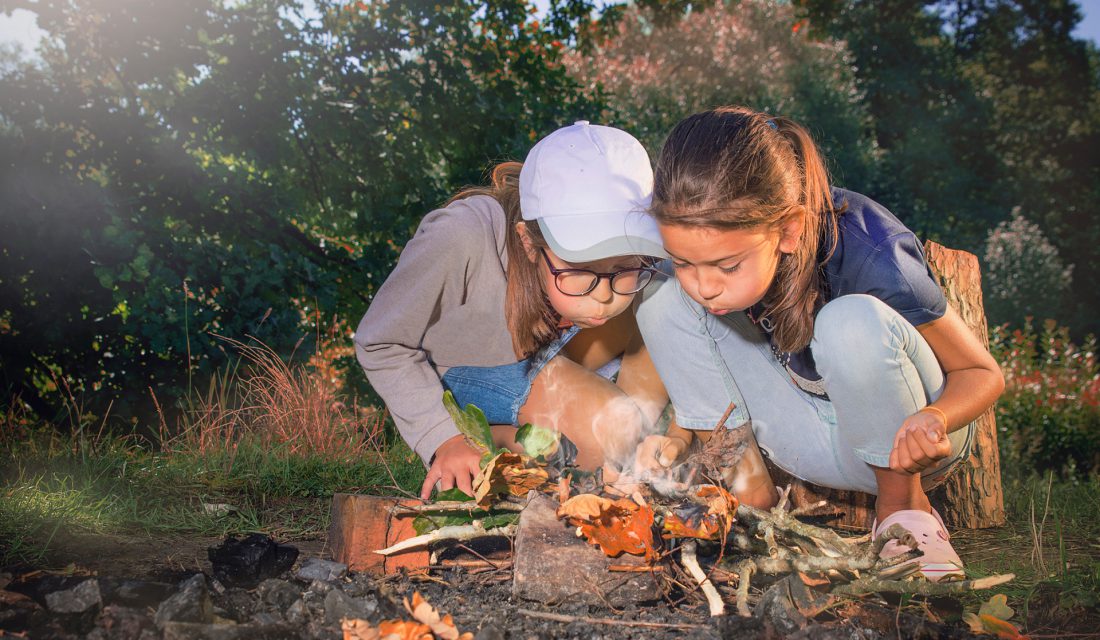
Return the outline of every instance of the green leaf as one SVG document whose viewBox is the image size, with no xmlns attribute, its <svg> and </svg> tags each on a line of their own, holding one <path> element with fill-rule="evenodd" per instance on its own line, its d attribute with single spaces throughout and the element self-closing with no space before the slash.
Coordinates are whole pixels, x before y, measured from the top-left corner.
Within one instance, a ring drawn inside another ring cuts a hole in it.
<svg viewBox="0 0 1100 640">
<path fill-rule="evenodd" d="M 561 434 L 557 431 L 547 429 L 527 423 L 518 429 L 515 437 L 516 441 L 523 447 L 526 454 L 534 458 L 540 457 L 545 458 L 555 453 L 558 449 Z"/>
<path fill-rule="evenodd" d="M 434 502 L 449 501 L 453 501 L 464 502 L 473 500 L 472 496 L 467 494 L 460 489 L 456 487 L 445 491 L 437 492 L 432 501 Z"/>
<path fill-rule="evenodd" d="M 988 601 L 982 604 L 979 610 L 979 615 L 989 615 L 1002 620 L 1009 620 L 1014 614 L 1014 610 L 1007 606 L 1007 596 L 1004 594 L 995 594 Z"/>
<path fill-rule="evenodd" d="M 493 443 L 491 430 L 483 412 L 473 404 L 467 404 L 464 410 L 460 410 L 450 390 L 446 390 L 443 396 L 443 403 L 461 433 L 473 444 L 487 453 L 492 453 L 497 450 Z"/>
</svg>

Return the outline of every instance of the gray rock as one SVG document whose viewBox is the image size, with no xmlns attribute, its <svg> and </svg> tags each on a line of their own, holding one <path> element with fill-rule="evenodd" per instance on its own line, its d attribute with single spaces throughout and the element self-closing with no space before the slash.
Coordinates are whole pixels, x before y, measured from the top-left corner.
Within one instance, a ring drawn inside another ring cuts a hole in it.
<svg viewBox="0 0 1100 640">
<path fill-rule="evenodd" d="M 311 592 L 323 595 L 336 588 L 336 585 L 330 582 L 319 580 L 313 580 L 308 589 Z"/>
<path fill-rule="evenodd" d="M 244 625 L 222 625 L 171 621 L 164 624 L 163 629 L 163 640 L 234 640 L 244 637 L 249 629 Z"/>
<path fill-rule="evenodd" d="M 181 583 L 179 591 L 163 602 L 156 611 L 155 624 L 163 630 L 168 622 L 183 622 L 209 624 L 213 619 L 213 607 L 205 576 L 201 574 L 197 574 Z"/>
<path fill-rule="evenodd" d="M 474 640 L 505 640 L 505 636 L 500 627 L 492 624 L 487 624 L 480 629 L 477 633 Z"/>
<path fill-rule="evenodd" d="M 296 574 L 297 579 L 308 582 L 315 580 L 328 581 L 336 581 L 342 579 L 347 573 L 349 567 L 345 564 L 319 558 L 309 558 L 303 562 Z"/>
<path fill-rule="evenodd" d="M 283 611 L 301 597 L 301 590 L 287 581 L 276 579 L 268 579 L 261 583 L 257 589 L 261 601 L 281 611 Z"/>
<path fill-rule="evenodd" d="M 89 579 L 70 589 L 46 594 L 45 598 L 48 608 L 55 613 L 83 613 L 87 611 L 100 608 L 102 604 L 102 597 L 97 580 Z"/>
<path fill-rule="evenodd" d="M 326 593 L 324 604 L 325 618 L 326 624 L 338 626 L 343 618 L 351 618 L 364 619 L 374 612 L 368 610 L 367 603 L 354 599 L 336 588 Z"/>
<path fill-rule="evenodd" d="M 282 622 L 282 616 L 267 612 L 258 612 L 252 616 L 252 622 L 253 622 L 259 625 L 274 625 Z"/>
<path fill-rule="evenodd" d="M 152 619 L 141 610 L 117 605 L 106 605 L 97 621 L 98 628 L 104 631 L 106 637 L 112 640 L 133 639 L 140 637 L 145 630 L 155 630 Z"/>
<path fill-rule="evenodd" d="M 308 608 L 303 599 L 297 599 L 291 606 L 286 609 L 285 616 L 288 622 L 294 625 L 301 625 L 308 621 L 310 616 Z"/>
</svg>

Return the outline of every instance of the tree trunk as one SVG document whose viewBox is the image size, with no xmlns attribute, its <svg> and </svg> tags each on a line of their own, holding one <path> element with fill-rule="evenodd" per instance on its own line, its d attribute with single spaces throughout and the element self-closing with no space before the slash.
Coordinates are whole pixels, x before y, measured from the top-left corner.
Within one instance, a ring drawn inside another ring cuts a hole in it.
<svg viewBox="0 0 1100 640">
<path fill-rule="evenodd" d="M 977 419 L 969 457 L 961 461 L 929 494 L 931 501 L 951 528 L 984 528 L 1003 525 L 1005 520 L 994 412 L 992 406 Z M 973 254 L 946 248 L 928 240 L 925 250 L 931 268 L 949 303 L 983 344 L 988 344 L 988 330 L 983 306 L 978 260 Z M 808 505 L 825 499 L 828 504 L 823 513 L 836 512 L 839 517 L 831 524 L 859 529 L 869 529 L 874 519 L 874 496 L 858 492 L 830 490 L 795 479 L 769 464 L 777 485 L 791 484 L 791 499 L 794 505 Z"/>
</svg>

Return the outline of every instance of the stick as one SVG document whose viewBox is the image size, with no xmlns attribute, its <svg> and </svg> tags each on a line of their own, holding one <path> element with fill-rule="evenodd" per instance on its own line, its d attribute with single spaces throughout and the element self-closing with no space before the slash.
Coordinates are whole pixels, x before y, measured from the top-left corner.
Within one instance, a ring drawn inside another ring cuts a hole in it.
<svg viewBox="0 0 1100 640">
<path fill-rule="evenodd" d="M 1001 584 L 1007 583 L 1015 578 L 1015 574 L 1003 574 L 979 579 L 939 583 L 923 580 L 882 580 L 874 578 L 860 578 L 848 584 L 839 585 L 833 589 L 832 593 L 844 595 L 864 595 L 877 592 L 889 592 L 918 595 L 940 595 L 961 593 L 992 588 Z"/>
<path fill-rule="evenodd" d="M 681 561 L 684 566 L 699 584 L 708 602 L 711 617 L 725 615 L 725 604 L 714 585 L 703 571 L 698 562 L 696 555 L 696 543 L 694 539 L 685 539 L 681 548 Z"/>
<path fill-rule="evenodd" d="M 426 534 L 407 539 L 384 549 L 374 552 L 380 555 L 388 556 L 402 551 L 427 545 L 433 542 L 445 540 L 468 540 L 485 537 L 514 536 L 516 529 L 516 524 L 508 525 L 487 530 L 477 524 L 446 526 Z"/>
<path fill-rule="evenodd" d="M 600 624 L 616 626 L 628 626 L 648 628 L 671 629 L 701 629 L 710 628 L 709 625 L 682 623 L 663 623 L 612 619 L 604 618 L 594 618 L 582 616 L 574 616 L 535 611 L 524 609 L 516 609 L 518 613 L 530 617 L 564 623 L 583 622 L 590 624 Z"/>
<path fill-rule="evenodd" d="M 476 501 L 443 501 L 419 505 L 395 505 L 393 512 L 395 516 L 400 517 L 413 514 L 440 512 L 457 512 L 490 511 L 494 510 L 514 512 L 523 511 L 523 505 L 506 502 L 494 503 L 487 508 L 479 507 Z"/>
<path fill-rule="evenodd" d="M 756 569 L 756 564 L 750 559 L 746 559 L 740 565 L 738 571 L 738 584 L 736 594 L 736 603 L 738 614 L 742 617 L 751 617 L 752 613 L 748 605 L 748 599 L 750 580 Z"/>
</svg>

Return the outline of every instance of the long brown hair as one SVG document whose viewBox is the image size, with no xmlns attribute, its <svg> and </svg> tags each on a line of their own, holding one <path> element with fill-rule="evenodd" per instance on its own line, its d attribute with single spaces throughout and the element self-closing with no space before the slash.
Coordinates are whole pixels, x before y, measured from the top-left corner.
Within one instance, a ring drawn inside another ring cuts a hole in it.
<svg viewBox="0 0 1100 640">
<path fill-rule="evenodd" d="M 505 318 L 512 340 L 514 350 L 518 357 L 527 357 L 556 337 L 559 318 L 547 299 L 544 279 L 539 272 L 539 262 L 530 260 L 515 225 L 523 222 L 520 209 L 519 180 L 522 162 L 502 162 L 492 169 L 490 186 L 465 188 L 450 199 L 449 203 L 475 195 L 487 195 L 497 200 L 504 210 L 506 219 L 505 242 L 508 259 L 506 277 Z M 538 225 L 524 223 L 529 238 L 536 248 L 545 248 L 547 244 Z"/>
<path fill-rule="evenodd" d="M 678 123 L 665 141 L 656 166 L 652 212 L 661 224 L 729 230 L 764 226 L 775 230 L 790 218 L 796 205 L 805 206 L 805 227 L 795 252 L 782 255 L 775 278 L 763 300 L 764 312 L 774 323 L 773 340 L 782 351 L 800 351 L 812 340 L 814 315 L 823 303 L 825 283 L 821 267 L 836 246 L 838 210 L 834 207 L 826 167 L 808 131 L 788 118 L 772 116 L 743 107 L 723 107 L 692 115 Z"/>
</svg>

